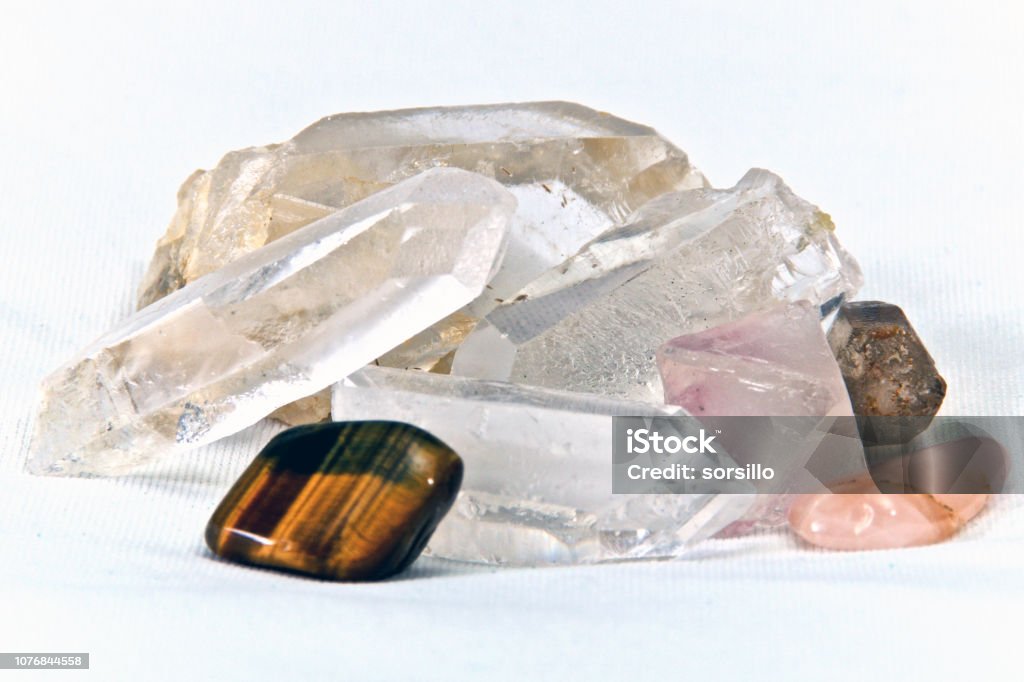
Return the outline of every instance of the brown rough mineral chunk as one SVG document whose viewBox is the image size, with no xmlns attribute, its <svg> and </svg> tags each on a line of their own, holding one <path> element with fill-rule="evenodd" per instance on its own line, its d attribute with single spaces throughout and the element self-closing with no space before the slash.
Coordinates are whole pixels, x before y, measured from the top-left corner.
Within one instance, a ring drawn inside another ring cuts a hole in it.
<svg viewBox="0 0 1024 682">
<path fill-rule="evenodd" d="M 905 441 L 927 426 L 942 404 L 946 389 L 946 383 L 935 367 L 934 361 L 901 309 L 896 305 L 875 301 L 857 301 L 843 304 L 828 335 L 829 344 L 839 364 L 856 415 L 864 417 L 919 418 L 924 419 L 879 419 L 864 421 L 861 434 L 878 443 Z M 874 430 L 871 434 L 865 434 L 865 424 Z"/>
</svg>

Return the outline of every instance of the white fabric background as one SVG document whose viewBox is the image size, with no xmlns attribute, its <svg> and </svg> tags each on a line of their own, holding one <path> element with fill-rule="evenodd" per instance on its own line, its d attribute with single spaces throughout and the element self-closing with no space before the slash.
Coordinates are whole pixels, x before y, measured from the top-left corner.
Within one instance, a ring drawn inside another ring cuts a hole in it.
<svg viewBox="0 0 1024 682">
<path fill-rule="evenodd" d="M 42 479 L 22 475 L 38 379 L 127 313 L 151 248 L 173 211 L 176 186 L 197 166 L 211 167 L 228 149 L 280 140 L 326 113 L 420 105 L 567 98 L 653 125 L 688 152 L 716 185 L 732 185 L 749 166 L 769 167 L 834 216 L 842 240 L 862 262 L 868 282 L 862 294 L 902 303 L 950 382 L 945 414 L 1022 414 L 1024 403 L 1021 188 L 1024 184 L 1024 43 L 1020 39 L 1022 11 L 1012 3 L 836 4 L 551 2 L 455 3 L 199 3 L 179 1 L 161 6 L 23 3 L 5 7 L 0 33 L 0 180 L 4 199 L 0 240 L 0 651 L 89 651 L 91 671 L 52 673 L 66 679 L 615 679 L 638 676 L 689 679 L 1020 679 L 1017 628 L 1024 603 L 1024 505 L 1001 498 L 952 543 L 913 550 L 849 554 L 812 551 L 781 535 L 712 543 L 693 561 L 536 570 L 490 570 L 422 560 L 402 579 L 380 584 L 327 584 L 213 561 L 202 544 L 203 525 L 222 494 L 275 427 L 265 423 L 147 475 L 109 481 Z"/>
</svg>

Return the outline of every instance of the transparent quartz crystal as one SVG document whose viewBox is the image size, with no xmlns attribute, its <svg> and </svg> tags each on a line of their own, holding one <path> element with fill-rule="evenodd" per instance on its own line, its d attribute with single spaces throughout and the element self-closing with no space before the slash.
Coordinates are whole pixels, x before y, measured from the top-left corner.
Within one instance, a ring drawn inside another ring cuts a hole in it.
<svg viewBox="0 0 1024 682">
<path fill-rule="evenodd" d="M 676 494 L 612 494 L 612 415 L 630 416 L 684 415 L 679 408 L 512 384 L 370 366 L 355 373 L 334 389 L 333 416 L 336 420 L 394 420 L 417 425 L 451 446 L 465 460 L 465 477 L 457 501 L 430 541 L 428 552 L 436 556 L 466 561 L 518 565 L 586 563 L 632 558 L 675 557 L 743 515 L 751 501 L 748 495 Z"/>
<path fill-rule="evenodd" d="M 251 253 L 142 310 L 106 334 L 45 380 L 29 470 L 53 474 L 116 474 L 175 451 L 215 440 L 248 426 L 281 406 L 326 387 L 477 297 L 500 263 L 516 200 L 494 180 L 461 170 L 436 168 L 333 214 Z"/>
<path fill-rule="evenodd" d="M 654 359 L 655 349 L 670 338 L 717 325 L 782 301 L 806 301 L 827 309 L 857 289 L 862 281 L 858 266 L 838 243 L 830 217 L 794 194 L 778 177 L 764 170 L 751 170 L 733 189 L 702 189 L 663 195 L 642 208 L 622 226 L 594 240 L 562 265 L 551 269 L 487 316 L 455 353 L 452 373 L 641 400 L 662 400 L 662 389 Z"/>
<path fill-rule="evenodd" d="M 457 167 L 486 175 L 503 184 L 518 200 L 504 263 L 485 292 L 468 307 L 413 338 L 381 360 L 384 365 L 427 368 L 457 345 L 480 317 L 549 268 L 559 264 L 593 238 L 621 222 L 637 207 L 666 192 L 704 186 L 704 177 L 691 166 L 685 154 L 652 129 L 575 104 L 558 102 L 445 107 L 334 115 L 318 121 L 285 143 L 230 152 L 213 170 L 197 172 L 180 188 L 178 212 L 158 246 L 139 295 L 142 306 L 308 223 L 431 167 Z"/>
</svg>

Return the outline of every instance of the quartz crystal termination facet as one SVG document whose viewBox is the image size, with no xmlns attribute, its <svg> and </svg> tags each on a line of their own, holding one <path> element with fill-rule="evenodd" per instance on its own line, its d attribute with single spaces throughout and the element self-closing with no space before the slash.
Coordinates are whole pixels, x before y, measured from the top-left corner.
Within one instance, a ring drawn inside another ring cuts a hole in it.
<svg viewBox="0 0 1024 682">
<path fill-rule="evenodd" d="M 133 315 L 45 380 L 29 471 L 62 475 L 122 473 L 165 454 L 216 440 L 248 426 L 283 405 L 328 386 L 477 297 L 499 265 L 516 200 L 495 181 L 461 170 L 436 168 L 297 231 L 234 262 Z"/>
<path fill-rule="evenodd" d="M 750 502 L 744 495 L 644 494 L 612 494 L 612 416 L 650 416 L 685 415 L 679 408 L 519 385 L 370 366 L 355 373 L 334 389 L 333 417 L 340 420 L 385 419 L 416 424 L 458 451 L 465 462 L 465 478 L 456 504 L 434 534 L 426 552 L 438 557 L 491 564 L 524 565 L 587 563 L 633 558 L 677 557 L 744 514 Z"/>
<path fill-rule="evenodd" d="M 544 274 L 505 304 L 492 311 L 456 352 L 452 373 L 457 374 L 644 400 L 660 400 L 662 391 L 654 360 L 655 349 L 668 339 L 721 324 L 781 301 L 806 301 L 826 308 L 856 291 L 862 280 L 858 265 L 837 242 L 829 216 L 793 194 L 780 178 L 764 170 L 751 170 L 732 190 L 701 189 L 664 195 L 640 209 L 626 224 L 599 237 L 562 265 Z"/>
<path fill-rule="evenodd" d="M 427 368 L 457 345 L 479 318 L 549 268 L 555 266 L 650 199 L 670 191 L 705 186 L 704 177 L 691 166 L 685 154 L 652 129 L 575 104 L 560 102 L 448 107 L 334 115 L 320 120 L 285 143 L 230 152 L 213 170 L 196 172 L 179 191 L 179 208 L 157 249 L 139 294 L 142 306 L 308 223 L 426 169 L 439 166 L 464 168 L 496 179 L 517 197 L 519 207 L 511 225 L 507 257 L 485 293 L 471 306 L 412 340 L 382 360 L 384 365 Z"/>
</svg>

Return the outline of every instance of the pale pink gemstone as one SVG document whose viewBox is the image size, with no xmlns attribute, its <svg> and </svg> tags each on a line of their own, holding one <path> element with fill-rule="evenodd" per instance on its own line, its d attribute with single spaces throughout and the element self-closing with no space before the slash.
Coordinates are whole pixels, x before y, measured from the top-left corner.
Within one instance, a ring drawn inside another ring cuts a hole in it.
<svg viewBox="0 0 1024 682">
<path fill-rule="evenodd" d="M 948 539 L 985 506 L 988 496 L 983 494 L 956 494 L 936 495 L 914 494 L 886 494 L 866 492 L 798 495 L 789 508 L 788 519 L 792 530 L 806 542 L 829 549 L 849 550 L 885 549 L 927 545 Z M 870 480 L 862 480 L 851 486 L 850 490 L 878 490 Z"/>
<path fill-rule="evenodd" d="M 694 416 L 852 416 L 852 409 L 842 375 L 822 330 L 819 309 L 806 302 L 785 303 L 706 330 L 674 338 L 658 348 L 656 357 L 664 388 L 665 403 L 682 406 Z M 745 535 L 759 528 L 773 528 L 785 524 L 789 495 L 760 495 L 745 516 L 721 531 L 717 537 L 732 537 Z M 756 461 L 756 457 L 743 451 L 732 451 L 732 455 L 742 461 Z"/>
<path fill-rule="evenodd" d="M 710 329 L 672 339 L 657 350 L 657 361 L 663 384 L 666 403 L 681 406 L 695 416 L 848 416 L 853 414 L 844 380 L 821 327 L 819 309 L 805 302 L 780 305 Z"/>
</svg>

